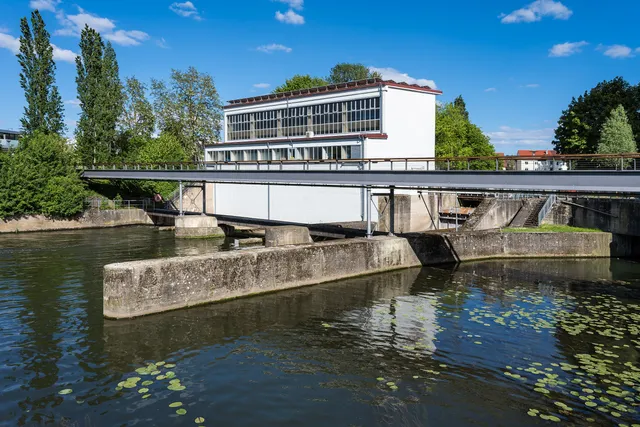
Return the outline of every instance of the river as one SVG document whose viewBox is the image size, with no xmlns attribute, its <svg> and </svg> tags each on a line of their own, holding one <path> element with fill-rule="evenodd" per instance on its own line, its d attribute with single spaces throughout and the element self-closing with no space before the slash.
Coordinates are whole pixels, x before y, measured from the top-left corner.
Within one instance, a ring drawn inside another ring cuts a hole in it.
<svg viewBox="0 0 640 427">
<path fill-rule="evenodd" d="M 518 426 L 561 423 L 573 425 L 638 425 L 640 397 L 640 263 L 618 260 L 529 260 L 478 262 L 455 267 L 414 269 L 343 281 L 125 321 L 105 321 L 102 316 L 102 266 L 111 262 L 201 253 L 221 249 L 219 240 L 176 241 L 170 233 L 142 227 L 101 230 L 11 235 L 0 235 L 0 425 L 121 426 L 223 425 L 228 426 Z"/>
</svg>

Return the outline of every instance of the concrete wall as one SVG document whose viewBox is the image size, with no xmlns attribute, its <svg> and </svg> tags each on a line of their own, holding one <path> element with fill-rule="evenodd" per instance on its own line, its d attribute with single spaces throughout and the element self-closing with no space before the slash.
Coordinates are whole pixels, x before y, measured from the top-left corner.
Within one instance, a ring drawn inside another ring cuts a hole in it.
<svg viewBox="0 0 640 427">
<path fill-rule="evenodd" d="M 185 187 L 183 190 L 183 196 L 182 200 L 183 204 L 183 210 L 189 212 L 203 212 L 203 193 L 201 185 L 200 186 L 186 187 L 188 184 L 185 183 Z M 207 182 L 204 196 L 206 200 L 206 213 L 215 213 L 214 200 L 214 184 Z M 179 209 L 179 194 L 172 200 L 176 208 Z"/>
<path fill-rule="evenodd" d="M 612 233 L 633 236 L 640 236 L 640 200 L 607 199 L 593 198 L 576 198 L 571 201 L 575 204 L 569 206 L 571 210 L 571 214 L 570 225 L 578 227 L 595 228 Z"/>
<path fill-rule="evenodd" d="M 533 233 L 469 232 L 465 233 L 433 233 L 405 235 L 423 265 L 430 265 L 496 258 L 516 258 L 561 257 L 575 258 L 586 257 L 638 257 L 640 250 L 637 239 L 631 239 L 606 233 Z"/>
<path fill-rule="evenodd" d="M 127 318 L 245 296 L 314 284 L 367 274 L 418 266 L 421 264 L 404 238 L 377 237 L 372 239 L 355 239 L 288 247 L 266 248 L 229 252 L 223 252 L 202 256 L 149 260 L 107 265 L 104 269 L 104 316 L 110 318 Z"/>
<path fill-rule="evenodd" d="M 440 223 L 439 209 L 449 209 L 457 207 L 456 195 L 447 193 L 437 193 L 423 192 L 421 197 L 417 194 L 395 194 L 395 220 L 394 229 L 395 233 L 407 233 L 446 229 L 448 225 Z M 388 232 L 390 224 L 390 216 L 389 197 L 378 197 L 378 211 L 380 212 L 379 225 L 377 231 Z"/>
<path fill-rule="evenodd" d="M 46 231 L 67 230 L 93 228 L 103 228 L 133 225 L 153 225 L 153 221 L 149 217 L 145 211 L 140 209 L 122 209 L 120 210 L 90 210 L 72 219 L 53 219 L 40 215 L 27 216 L 16 219 L 0 220 L 0 233 Z"/>
<path fill-rule="evenodd" d="M 477 231 L 488 230 L 506 227 L 511 223 L 522 207 L 522 200 L 492 199 L 485 199 L 478 207 L 461 228 L 462 231 Z"/>
</svg>

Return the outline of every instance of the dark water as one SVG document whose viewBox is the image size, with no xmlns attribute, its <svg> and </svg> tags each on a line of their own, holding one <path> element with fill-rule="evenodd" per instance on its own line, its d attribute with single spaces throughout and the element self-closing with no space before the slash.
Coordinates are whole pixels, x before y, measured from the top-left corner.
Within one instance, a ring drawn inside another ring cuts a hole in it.
<svg viewBox="0 0 640 427">
<path fill-rule="evenodd" d="M 202 416 L 200 425 L 237 426 L 519 426 L 562 423 L 572 425 L 639 425 L 640 383 L 640 264 L 616 260 L 548 260 L 474 263 L 447 269 L 407 270 L 127 321 L 103 321 L 101 266 L 110 262 L 215 251 L 218 242 L 202 241 L 175 242 L 171 234 L 140 228 L 110 230 L 0 236 L 0 425 L 157 426 L 197 425 L 195 419 Z"/>
</svg>

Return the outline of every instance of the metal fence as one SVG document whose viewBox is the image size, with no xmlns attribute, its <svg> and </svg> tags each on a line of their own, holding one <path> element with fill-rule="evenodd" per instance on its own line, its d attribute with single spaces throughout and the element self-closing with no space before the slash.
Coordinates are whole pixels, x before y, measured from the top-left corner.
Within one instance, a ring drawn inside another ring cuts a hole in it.
<svg viewBox="0 0 640 427">
<path fill-rule="evenodd" d="M 155 204 L 153 200 L 149 199 L 124 200 L 120 199 L 95 198 L 85 198 L 84 205 L 85 209 L 94 210 L 109 210 L 132 209 L 137 209 L 150 210 L 154 208 Z"/>
</svg>

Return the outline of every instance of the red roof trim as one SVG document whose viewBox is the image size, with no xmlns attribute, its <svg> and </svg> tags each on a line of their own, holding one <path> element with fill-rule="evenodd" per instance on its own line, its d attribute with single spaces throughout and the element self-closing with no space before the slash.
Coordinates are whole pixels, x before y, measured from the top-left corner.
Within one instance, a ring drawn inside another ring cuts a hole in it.
<svg viewBox="0 0 640 427">
<path fill-rule="evenodd" d="M 554 156 L 558 153 L 554 150 L 518 150 L 517 155 L 520 156 Z"/>
<path fill-rule="evenodd" d="M 223 108 L 232 108 L 244 105 L 249 105 L 278 100 L 304 97 L 327 93 L 331 93 L 355 90 L 380 86 L 387 86 L 399 88 L 415 90 L 436 95 L 441 95 L 442 91 L 430 88 L 429 86 L 422 86 L 415 84 L 410 84 L 403 82 L 396 82 L 392 80 L 373 79 L 363 80 L 345 83 L 335 84 L 312 88 L 280 93 L 276 93 L 253 97 L 230 100 L 228 105 Z"/>
<path fill-rule="evenodd" d="M 246 141 L 230 142 L 215 144 L 210 144 L 205 147 L 235 146 L 240 145 L 252 145 L 270 143 L 289 143 L 321 141 L 332 140 L 337 140 L 356 139 L 360 138 L 384 140 L 388 139 L 388 135 L 385 133 L 372 133 L 370 134 L 351 134 L 327 136 L 317 136 L 309 138 L 305 137 L 298 138 L 284 139 L 283 138 L 277 139 L 249 140 Z"/>
</svg>

